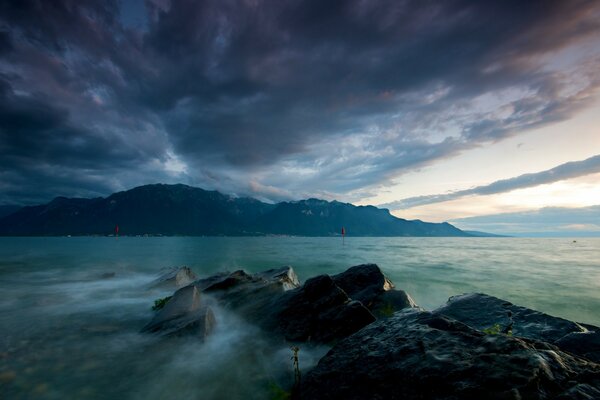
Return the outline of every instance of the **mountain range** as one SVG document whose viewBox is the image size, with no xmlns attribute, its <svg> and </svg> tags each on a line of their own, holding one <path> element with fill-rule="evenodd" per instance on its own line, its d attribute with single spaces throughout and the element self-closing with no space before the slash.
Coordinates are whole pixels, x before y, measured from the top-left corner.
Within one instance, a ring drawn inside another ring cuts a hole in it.
<svg viewBox="0 0 600 400">
<path fill-rule="evenodd" d="M 151 184 L 112 194 L 105 198 L 74 198 L 58 197 L 46 204 L 4 210 L 4 216 L 0 216 L 0 236 L 13 236 L 109 235 L 114 233 L 117 224 L 121 235 L 257 236 L 264 235 L 329 236 L 340 235 L 343 226 L 348 236 L 473 236 L 447 223 L 429 223 L 418 220 L 407 220 L 395 217 L 388 210 L 370 206 L 356 206 L 348 203 L 311 199 L 270 204 L 248 197 L 236 197 L 181 184 Z"/>
</svg>

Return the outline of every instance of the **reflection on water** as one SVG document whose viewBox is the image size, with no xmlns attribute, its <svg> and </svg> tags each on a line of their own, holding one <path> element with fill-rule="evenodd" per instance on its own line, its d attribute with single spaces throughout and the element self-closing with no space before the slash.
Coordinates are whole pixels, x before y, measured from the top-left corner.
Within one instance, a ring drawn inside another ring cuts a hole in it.
<svg viewBox="0 0 600 400">
<path fill-rule="evenodd" d="M 251 272 L 288 264 L 293 266 L 302 280 L 320 273 L 337 273 L 352 265 L 367 262 L 377 262 L 399 288 L 407 290 L 420 305 L 430 309 L 442 304 L 450 295 L 474 291 L 484 292 L 555 315 L 600 326 L 600 239 L 578 239 L 575 244 L 569 239 L 457 238 L 347 238 L 344 246 L 335 238 L 0 238 L 0 387 L 3 398 L 178 399 L 268 399 L 273 386 L 289 387 L 294 380 L 288 344 L 275 340 L 232 314 L 219 310 L 217 332 L 204 344 L 192 338 L 161 339 L 139 333 L 139 329 L 151 318 L 153 299 L 170 295 L 172 291 L 148 286 L 161 267 L 187 265 L 200 275 L 243 268 Z M 300 367 L 305 370 L 316 363 L 328 348 L 303 345 L 300 352 Z"/>
</svg>

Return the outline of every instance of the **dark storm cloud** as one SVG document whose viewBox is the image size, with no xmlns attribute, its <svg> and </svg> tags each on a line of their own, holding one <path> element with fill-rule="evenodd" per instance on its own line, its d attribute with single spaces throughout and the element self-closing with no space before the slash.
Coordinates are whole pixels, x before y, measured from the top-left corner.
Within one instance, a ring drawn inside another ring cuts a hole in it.
<svg viewBox="0 0 600 400">
<path fill-rule="evenodd" d="M 68 1 L 56 2 L 23 0 L 3 2 L 0 6 L 0 72 L 4 85 L 0 100 L 1 202 L 38 201 L 60 190 L 60 194 L 102 193 L 152 181 L 182 181 L 242 194 L 247 193 L 273 198 L 318 193 L 348 196 L 388 182 L 403 173 L 488 143 L 570 116 L 588 104 L 599 84 L 594 54 L 585 54 L 570 75 L 564 68 L 548 68 L 542 58 L 600 34 L 599 5 L 593 2 L 341 1 L 166 1 L 154 0 L 125 2 Z M 569 76 L 578 76 L 582 82 L 573 83 Z"/>
<path fill-rule="evenodd" d="M 478 186 L 470 189 L 463 190 L 442 194 L 412 197 L 393 202 L 379 205 L 382 207 L 393 209 L 404 209 L 427 204 L 439 203 L 473 195 L 488 195 L 508 192 L 514 190 L 537 186 L 556 182 L 596 173 L 600 173 L 600 154 L 581 161 L 571 162 L 565 163 L 551 169 L 535 173 L 530 173 L 507 179 L 499 180 L 487 185 Z"/>
</svg>

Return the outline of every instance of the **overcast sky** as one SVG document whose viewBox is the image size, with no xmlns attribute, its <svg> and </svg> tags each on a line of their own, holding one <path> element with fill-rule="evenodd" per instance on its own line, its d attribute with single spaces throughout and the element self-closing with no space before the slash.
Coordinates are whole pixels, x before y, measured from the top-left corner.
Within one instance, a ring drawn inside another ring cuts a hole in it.
<svg viewBox="0 0 600 400">
<path fill-rule="evenodd" d="M 181 183 L 274 201 L 312 197 L 386 206 L 397 216 L 435 221 L 454 220 L 510 212 L 528 212 L 554 206 L 566 211 L 600 204 L 600 1 L 259 1 L 167 1 L 47 1 L 0 1 L 0 204 L 29 204 L 49 201 L 56 196 L 101 196 L 147 183 Z"/>
</svg>

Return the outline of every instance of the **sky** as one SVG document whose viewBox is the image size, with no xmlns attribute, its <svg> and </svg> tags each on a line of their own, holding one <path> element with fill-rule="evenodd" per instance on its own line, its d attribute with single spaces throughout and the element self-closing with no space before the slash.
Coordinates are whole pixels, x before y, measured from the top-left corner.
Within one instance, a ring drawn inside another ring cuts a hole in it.
<svg viewBox="0 0 600 400">
<path fill-rule="evenodd" d="M 312 197 L 385 207 L 398 217 L 436 222 L 448 221 L 463 229 L 484 230 L 505 234 L 600 235 L 600 1 L 332 1 L 191 0 L 53 1 L 0 1 L 0 204 L 28 205 L 46 202 L 57 196 L 96 197 L 150 183 L 181 183 L 271 202 Z"/>
</svg>

